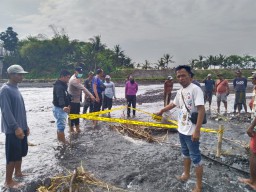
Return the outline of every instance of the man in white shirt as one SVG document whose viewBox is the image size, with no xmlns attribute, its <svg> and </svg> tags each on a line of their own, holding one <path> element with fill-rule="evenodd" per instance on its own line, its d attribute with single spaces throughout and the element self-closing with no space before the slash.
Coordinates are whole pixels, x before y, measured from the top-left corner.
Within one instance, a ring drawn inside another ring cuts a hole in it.
<svg viewBox="0 0 256 192">
<path fill-rule="evenodd" d="M 116 100 L 115 89 L 115 84 L 111 81 L 111 77 L 108 75 L 106 75 L 105 79 L 106 81 L 104 83 L 105 87 L 106 87 L 103 93 L 103 110 L 107 108 L 109 111 L 112 108 L 113 96 Z M 110 113 L 108 113 L 108 117 L 110 117 Z"/>
<path fill-rule="evenodd" d="M 187 181 L 190 176 L 190 172 L 191 160 L 195 166 L 195 171 L 197 180 L 195 188 L 194 187 L 193 192 L 202 192 L 202 182 L 203 168 L 201 160 L 201 154 L 199 149 L 200 129 L 201 128 L 205 113 L 204 102 L 204 96 L 201 88 L 196 85 L 192 83 L 192 78 L 194 74 L 192 72 L 190 66 L 184 65 L 179 65 L 175 70 L 177 79 L 182 86 L 181 90 L 178 90 L 173 102 L 168 105 L 159 111 L 156 115 L 161 115 L 165 112 L 174 108 L 175 107 L 179 108 L 178 123 L 178 127 L 179 137 L 181 145 L 181 151 L 184 158 L 184 171 L 182 175 L 176 178 L 182 181 Z M 196 124 L 193 124 L 190 119 L 192 112 L 198 112 L 198 116 Z"/>
</svg>

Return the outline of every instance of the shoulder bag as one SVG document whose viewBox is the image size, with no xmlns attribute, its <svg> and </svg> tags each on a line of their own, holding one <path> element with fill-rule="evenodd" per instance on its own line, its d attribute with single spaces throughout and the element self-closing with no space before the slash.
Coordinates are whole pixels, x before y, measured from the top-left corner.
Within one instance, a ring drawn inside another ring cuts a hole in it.
<svg viewBox="0 0 256 192">
<path fill-rule="evenodd" d="M 197 123 L 198 113 L 199 112 L 192 112 L 191 115 L 190 119 L 193 124 L 196 124 Z M 190 114 L 190 111 L 187 106 L 184 100 L 184 98 L 182 92 L 181 93 L 183 102 L 189 114 Z M 206 114 L 204 114 L 204 118 L 202 124 L 206 124 L 207 123 L 207 119 Z"/>
</svg>

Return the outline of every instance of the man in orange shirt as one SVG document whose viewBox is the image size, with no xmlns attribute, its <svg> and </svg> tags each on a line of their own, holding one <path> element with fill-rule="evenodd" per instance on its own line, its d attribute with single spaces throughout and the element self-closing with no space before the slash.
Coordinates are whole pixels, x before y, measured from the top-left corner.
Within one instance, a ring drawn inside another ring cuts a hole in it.
<svg viewBox="0 0 256 192">
<path fill-rule="evenodd" d="M 224 115 L 225 114 L 227 114 L 227 97 L 229 94 L 229 88 L 228 81 L 224 79 L 223 75 L 221 74 L 217 74 L 218 79 L 219 78 L 216 82 L 215 86 L 217 101 L 217 112 L 220 113 L 220 105 L 221 101 L 224 103 L 225 111 Z"/>
</svg>

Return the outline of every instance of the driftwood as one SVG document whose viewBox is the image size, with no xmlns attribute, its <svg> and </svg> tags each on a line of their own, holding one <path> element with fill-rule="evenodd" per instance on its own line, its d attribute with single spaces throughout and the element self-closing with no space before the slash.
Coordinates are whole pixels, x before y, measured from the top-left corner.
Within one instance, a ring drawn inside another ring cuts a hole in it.
<svg viewBox="0 0 256 192">
<path fill-rule="evenodd" d="M 108 191 L 117 192 L 128 192 L 125 190 L 106 183 L 100 180 L 95 177 L 90 173 L 84 170 L 85 169 L 81 166 L 80 166 L 73 171 L 73 173 L 69 172 L 69 174 L 65 176 L 61 176 L 53 177 L 51 180 L 51 186 L 48 187 L 44 186 L 40 186 L 37 190 L 37 192 L 47 192 L 66 191 L 73 192 L 80 191 L 89 192 L 93 191 L 90 187 L 105 189 Z"/>
</svg>

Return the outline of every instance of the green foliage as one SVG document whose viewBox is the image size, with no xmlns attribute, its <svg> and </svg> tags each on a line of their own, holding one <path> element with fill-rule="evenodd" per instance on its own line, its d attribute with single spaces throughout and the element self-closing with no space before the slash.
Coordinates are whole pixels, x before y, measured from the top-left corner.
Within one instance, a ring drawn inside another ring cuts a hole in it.
<svg viewBox="0 0 256 192">
<path fill-rule="evenodd" d="M 6 31 L 1 33 L 0 34 L 0 40 L 2 40 L 4 44 L 3 45 L 6 50 L 11 52 L 12 53 L 16 51 L 17 46 L 18 42 L 18 37 L 17 39 L 18 34 L 15 32 L 14 32 L 12 27 L 8 27 Z"/>
</svg>

